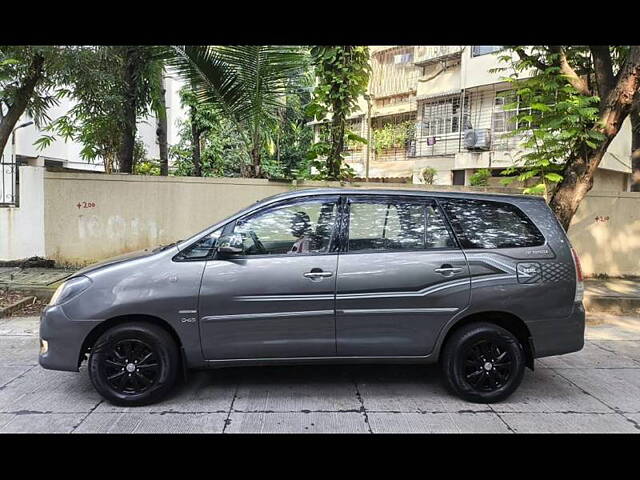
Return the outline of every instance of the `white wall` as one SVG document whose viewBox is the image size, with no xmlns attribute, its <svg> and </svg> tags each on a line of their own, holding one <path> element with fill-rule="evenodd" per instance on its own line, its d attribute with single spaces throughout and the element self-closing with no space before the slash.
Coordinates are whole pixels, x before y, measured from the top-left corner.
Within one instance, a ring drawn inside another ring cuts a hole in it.
<svg viewBox="0 0 640 480">
<path fill-rule="evenodd" d="M 20 202 L 19 207 L 0 208 L 0 260 L 10 260 L 27 258 L 33 256 L 45 256 L 44 218 L 44 167 L 22 166 L 19 171 L 20 183 Z"/>
</svg>

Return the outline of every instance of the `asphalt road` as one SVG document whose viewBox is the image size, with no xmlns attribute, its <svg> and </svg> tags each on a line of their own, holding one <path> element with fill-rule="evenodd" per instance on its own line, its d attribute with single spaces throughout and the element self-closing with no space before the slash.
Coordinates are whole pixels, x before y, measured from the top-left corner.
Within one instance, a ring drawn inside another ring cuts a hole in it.
<svg viewBox="0 0 640 480">
<path fill-rule="evenodd" d="M 251 367 L 197 372 L 169 398 L 159 405 L 126 409 L 108 404 L 93 390 L 85 368 L 79 373 L 46 371 L 37 364 L 38 319 L 34 317 L 0 319 L 0 432 L 224 432 L 321 432 L 326 433 L 431 432 L 617 432 L 640 433 L 640 319 L 629 317 L 599 317 L 591 320 L 606 319 L 608 323 L 588 327 L 586 346 L 581 352 L 537 361 L 535 373 L 527 370 L 521 388 L 506 401 L 489 406 L 463 402 L 443 390 L 438 367 L 411 366 Z"/>
</svg>

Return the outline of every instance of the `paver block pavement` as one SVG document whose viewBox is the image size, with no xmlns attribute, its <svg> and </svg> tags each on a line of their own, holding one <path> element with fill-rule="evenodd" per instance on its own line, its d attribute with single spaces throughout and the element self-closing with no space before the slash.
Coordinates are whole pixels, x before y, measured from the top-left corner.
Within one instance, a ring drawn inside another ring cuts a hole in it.
<svg viewBox="0 0 640 480">
<path fill-rule="evenodd" d="M 536 414 L 528 413 L 502 413 L 501 416 L 516 433 L 605 433 L 609 432 L 628 433 L 640 433 L 640 430 L 624 417 L 615 413 L 600 414 L 588 413 L 540 413 Z"/>
<path fill-rule="evenodd" d="M 85 413 L 65 414 L 56 413 L 54 414 L 29 413 L 22 413 L 18 414 L 0 414 L 0 433 L 71 433 L 86 415 Z"/>
<path fill-rule="evenodd" d="M 437 413 L 384 413 L 374 412 L 368 414 L 369 424 L 373 433 L 509 433 L 509 428 L 495 412 Z"/>
<path fill-rule="evenodd" d="M 290 412 L 286 413 L 242 412 L 232 412 L 229 424 L 225 432 L 232 433 L 368 433 L 369 429 L 363 414 L 352 412 Z"/>
<path fill-rule="evenodd" d="M 136 412 L 104 413 L 92 412 L 73 433 L 222 433 L 227 415 L 223 413 L 155 413 L 134 411 Z"/>
</svg>

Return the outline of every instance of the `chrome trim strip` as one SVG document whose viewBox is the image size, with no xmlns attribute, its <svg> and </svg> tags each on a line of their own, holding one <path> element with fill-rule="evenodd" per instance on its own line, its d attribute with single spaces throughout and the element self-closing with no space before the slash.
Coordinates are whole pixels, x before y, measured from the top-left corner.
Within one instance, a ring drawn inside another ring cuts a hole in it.
<svg viewBox="0 0 640 480">
<path fill-rule="evenodd" d="M 407 313 L 409 314 L 414 313 L 436 313 L 455 312 L 460 309 L 453 307 L 452 308 L 446 307 L 441 308 L 417 308 L 413 309 L 409 308 L 405 309 L 400 308 L 394 309 L 353 309 L 337 310 L 336 313 L 348 315 L 371 314 L 384 314 Z"/>
<path fill-rule="evenodd" d="M 233 320 L 247 320 L 271 318 L 307 317 L 314 316 L 323 316 L 334 315 L 334 310 L 317 310 L 319 311 L 285 312 L 261 313 L 252 313 L 238 314 L 224 315 L 206 316 L 201 318 L 202 323 L 203 322 Z"/>
<path fill-rule="evenodd" d="M 295 301 L 306 300 L 334 300 L 334 294 L 310 294 L 306 295 L 268 295 L 246 296 L 240 296 L 234 297 L 234 300 L 243 302 L 248 301 L 250 302 L 255 301 L 286 301 L 291 300 Z"/>
</svg>

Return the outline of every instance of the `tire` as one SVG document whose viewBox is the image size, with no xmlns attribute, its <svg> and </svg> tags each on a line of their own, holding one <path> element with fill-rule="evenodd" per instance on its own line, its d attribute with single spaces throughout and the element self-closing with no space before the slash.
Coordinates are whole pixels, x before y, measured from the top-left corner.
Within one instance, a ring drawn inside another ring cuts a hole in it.
<svg viewBox="0 0 640 480">
<path fill-rule="evenodd" d="M 144 322 L 131 322 L 112 327 L 101 335 L 95 343 L 88 361 L 89 375 L 93 385 L 100 395 L 112 404 L 120 406 L 140 406 L 158 402 L 171 390 L 178 376 L 179 366 L 179 353 L 176 343 L 167 331 L 156 325 Z"/>
<path fill-rule="evenodd" d="M 454 332 L 445 344 L 441 359 L 444 381 L 448 389 L 466 401 L 477 403 L 492 403 L 501 401 L 507 398 L 518 388 L 524 375 L 525 355 L 522 345 L 514 335 L 500 326 L 486 322 L 479 322 L 466 325 Z"/>
</svg>

